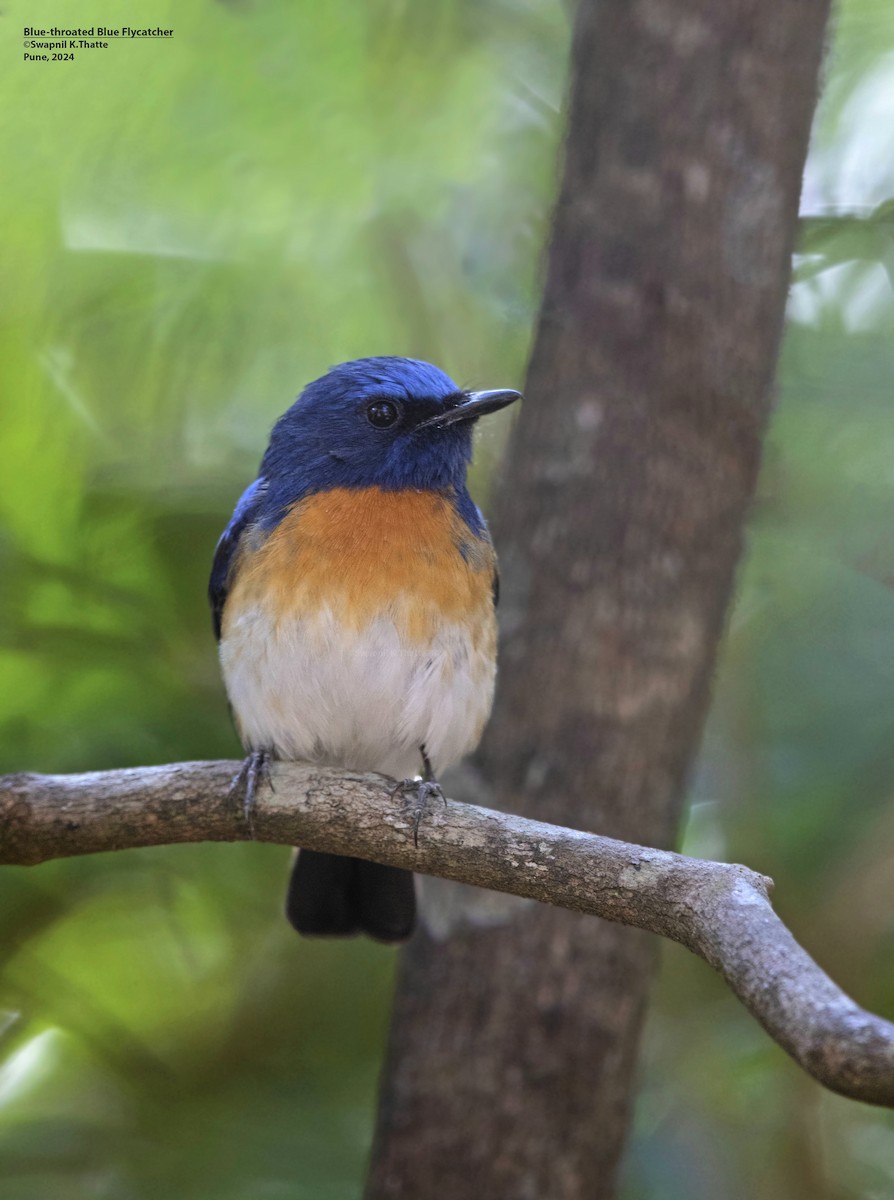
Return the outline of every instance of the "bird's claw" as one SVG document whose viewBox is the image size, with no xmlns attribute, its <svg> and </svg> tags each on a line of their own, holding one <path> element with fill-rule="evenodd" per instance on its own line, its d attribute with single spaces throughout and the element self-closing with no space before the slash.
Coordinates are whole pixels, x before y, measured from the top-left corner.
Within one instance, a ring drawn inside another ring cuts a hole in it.
<svg viewBox="0 0 894 1200">
<path fill-rule="evenodd" d="M 399 795 L 403 797 L 405 809 L 413 802 L 413 809 L 412 813 L 414 846 L 418 847 L 418 833 L 421 821 L 432 799 L 440 799 L 447 807 L 447 799 L 440 784 L 435 779 L 427 779 L 422 775 L 402 780 L 389 789 L 389 796 L 393 798 Z"/>
<path fill-rule="evenodd" d="M 242 798 L 242 814 L 253 836 L 254 831 L 252 815 L 258 791 L 260 785 L 266 783 L 272 792 L 275 791 L 270 766 L 271 756 L 267 750 L 257 750 L 251 752 L 243 761 L 239 770 L 234 777 L 229 790 L 229 796 L 235 799 Z"/>
</svg>

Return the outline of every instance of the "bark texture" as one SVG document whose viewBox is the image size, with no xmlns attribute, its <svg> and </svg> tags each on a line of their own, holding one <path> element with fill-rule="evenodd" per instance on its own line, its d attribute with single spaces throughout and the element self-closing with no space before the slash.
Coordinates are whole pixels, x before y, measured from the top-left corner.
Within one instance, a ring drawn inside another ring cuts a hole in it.
<svg viewBox="0 0 894 1200">
<path fill-rule="evenodd" d="M 475 762 L 498 807 L 657 846 L 671 845 L 708 700 L 709 684 L 758 467 L 784 313 L 801 178 L 815 102 L 828 0 L 736 0 L 580 0 L 574 34 L 569 133 L 541 312 L 522 408 L 496 504 L 494 531 L 503 571 L 501 670 L 496 710 Z M 463 919 L 437 920 L 407 950 L 398 989 L 368 1199 L 487 1196 L 491 1200 L 610 1198 L 628 1119 L 636 1048 L 654 962 L 654 946 L 636 932 L 546 910 L 512 911 L 501 924 L 469 901 Z"/>
<path fill-rule="evenodd" d="M 228 794 L 237 763 L 209 761 L 58 777 L 24 774 L 0 778 L 0 864 L 33 865 L 55 857 L 183 841 L 256 839 L 363 857 L 560 906 L 673 938 L 713 965 L 772 1037 L 806 1070 L 828 1087 L 850 1097 L 894 1107 L 894 1025 L 861 1009 L 830 980 L 795 941 L 768 903 L 770 880 L 742 866 L 708 862 L 455 802 L 428 815 L 417 847 L 412 812 L 390 795 L 390 779 L 285 762 L 274 766 L 275 790 L 263 789 L 247 827 L 241 809 Z"/>
</svg>

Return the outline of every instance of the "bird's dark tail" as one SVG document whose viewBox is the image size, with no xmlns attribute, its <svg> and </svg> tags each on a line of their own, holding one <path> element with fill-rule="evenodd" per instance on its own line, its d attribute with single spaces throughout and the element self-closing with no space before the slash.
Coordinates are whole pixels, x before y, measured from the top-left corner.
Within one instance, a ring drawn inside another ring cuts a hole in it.
<svg viewBox="0 0 894 1200">
<path fill-rule="evenodd" d="M 300 850 L 292 868 L 286 898 L 286 917 L 299 933 L 310 936 L 345 936 L 362 932 L 383 942 L 403 941 L 411 935 L 415 920 L 415 893 L 412 873 L 406 870 L 333 854 Z"/>
</svg>

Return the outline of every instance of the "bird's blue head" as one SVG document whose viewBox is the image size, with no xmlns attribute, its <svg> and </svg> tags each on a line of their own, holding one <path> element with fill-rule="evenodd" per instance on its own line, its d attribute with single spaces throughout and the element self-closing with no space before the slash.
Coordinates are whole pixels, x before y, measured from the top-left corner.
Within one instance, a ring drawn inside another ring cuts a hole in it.
<svg viewBox="0 0 894 1200">
<path fill-rule="evenodd" d="M 516 391 L 467 392 L 431 363 L 397 357 L 373 357 L 343 363 L 309 385 L 275 425 L 260 471 L 267 481 L 267 508 L 284 508 L 310 493 L 338 488 L 365 488 L 433 490 L 464 489 L 467 465 L 471 457 L 473 427 L 478 417 L 503 407 L 520 397 Z"/>
</svg>

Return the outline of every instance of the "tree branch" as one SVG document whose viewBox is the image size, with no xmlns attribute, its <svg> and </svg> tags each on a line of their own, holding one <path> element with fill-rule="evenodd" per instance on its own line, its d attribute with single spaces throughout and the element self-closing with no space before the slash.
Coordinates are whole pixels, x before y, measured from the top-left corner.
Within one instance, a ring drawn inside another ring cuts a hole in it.
<svg viewBox="0 0 894 1200">
<path fill-rule="evenodd" d="M 20 774 L 0 778 L 0 865 L 33 865 L 58 857 L 182 842 L 255 840 L 352 855 L 508 893 L 641 928 L 679 942 L 717 968 L 746 1007 L 792 1058 L 827 1088 L 857 1100 L 894 1107 L 894 1025 L 863 1010 L 847 997 L 800 947 L 769 904 L 770 880 L 743 866 L 703 861 L 455 802 L 427 813 L 418 848 L 414 847 L 411 816 L 389 794 L 383 777 L 288 763 L 274 764 L 274 791 L 263 787 L 249 827 L 228 793 L 238 763 L 216 761 L 60 776 Z"/>
</svg>

